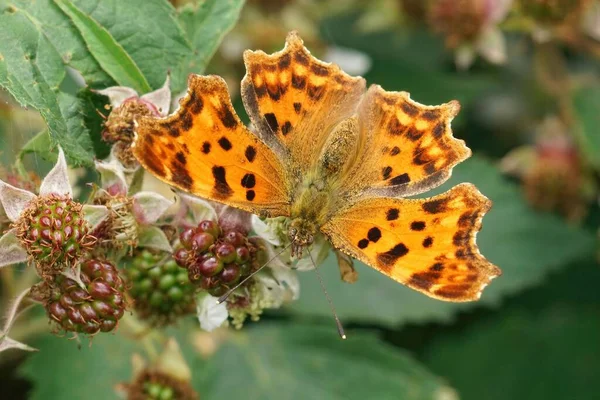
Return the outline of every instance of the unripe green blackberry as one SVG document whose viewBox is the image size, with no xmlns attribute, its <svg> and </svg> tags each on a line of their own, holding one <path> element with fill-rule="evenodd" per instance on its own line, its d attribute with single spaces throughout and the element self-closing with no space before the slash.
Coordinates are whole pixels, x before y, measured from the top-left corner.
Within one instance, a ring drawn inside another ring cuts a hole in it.
<svg viewBox="0 0 600 400">
<path fill-rule="evenodd" d="M 127 400 L 198 400 L 199 396 L 197 394 L 188 382 L 180 380 L 172 376 L 159 371 L 147 370 L 143 370 L 133 383 L 129 385 L 127 395 Z"/>
<path fill-rule="evenodd" d="M 129 286 L 128 292 L 133 300 L 134 308 L 140 317 L 155 326 L 163 326 L 173 322 L 181 316 L 195 313 L 194 293 L 196 288 L 189 280 L 187 271 L 183 268 L 179 267 L 171 255 L 167 253 L 154 253 L 147 249 L 142 249 L 125 261 L 125 270 Z"/>
<path fill-rule="evenodd" d="M 97 240 L 88 233 L 89 227 L 84 217 L 82 205 L 68 197 L 54 194 L 41 196 L 32 201 L 20 218 L 15 224 L 17 236 L 21 241 L 25 249 L 35 262 L 42 277 L 47 278 L 61 270 L 67 265 L 72 265 L 83 255 L 92 248 Z"/>
<path fill-rule="evenodd" d="M 175 253 L 174 258 L 179 265 L 187 269 L 190 280 L 214 296 L 219 296 L 225 293 L 258 267 L 256 257 L 257 249 L 244 234 L 235 230 L 223 231 L 218 224 L 212 221 L 204 220 L 197 227 L 184 230 L 180 235 L 181 246 Z"/>
<path fill-rule="evenodd" d="M 52 282 L 44 282 L 49 288 L 49 297 L 44 304 L 49 317 L 53 320 L 63 329 L 67 331 L 93 335 L 99 332 L 109 332 L 115 329 L 126 308 L 123 283 L 114 265 L 104 260 L 91 259 L 81 263 L 81 269 L 80 278 L 85 287 L 83 288 L 75 281 L 62 275 L 57 275 Z"/>
</svg>

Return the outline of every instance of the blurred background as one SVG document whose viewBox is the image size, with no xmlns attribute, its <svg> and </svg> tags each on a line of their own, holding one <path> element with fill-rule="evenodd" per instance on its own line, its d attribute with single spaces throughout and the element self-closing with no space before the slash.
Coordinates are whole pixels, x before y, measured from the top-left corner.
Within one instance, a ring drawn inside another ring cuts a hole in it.
<svg viewBox="0 0 600 400">
<path fill-rule="evenodd" d="M 475 155 L 455 169 L 452 179 L 435 192 L 446 190 L 458 182 L 472 182 L 495 203 L 477 237 L 483 254 L 504 272 L 490 285 L 477 303 L 453 304 L 433 300 L 397 284 L 365 266 L 358 265 L 358 282 L 352 285 L 341 282 L 334 255 L 330 255 L 322 270 L 326 285 L 350 338 L 346 343 L 338 340 L 327 303 L 313 273 L 301 273 L 301 299 L 244 326 L 240 334 L 186 332 L 186 357 L 191 366 L 201 398 L 318 399 L 370 398 L 375 399 L 600 399 L 599 185 L 600 171 L 600 1 L 588 0 L 330 0 L 247 0 L 236 25 L 225 38 L 206 70 L 226 78 L 239 114 L 245 115 L 239 96 L 239 83 L 245 72 L 241 56 L 244 49 L 280 50 L 287 32 L 297 29 L 314 56 L 339 64 L 348 74 L 361 75 L 388 90 L 408 91 L 414 100 L 431 106 L 459 99 L 462 110 L 453 122 L 454 136 L 464 139 Z M 82 393 L 90 393 L 96 382 L 130 376 L 128 349 L 134 347 L 115 336 L 97 339 L 89 348 L 47 334 L 30 336 L 26 326 L 21 334 L 43 351 L 34 357 L 17 354 L 0 360 L 0 381 L 4 398 L 76 399 Z M 37 112 L 20 108 L 6 92 L 0 91 L 0 136 L 2 165 L 14 165 L 16 153 L 45 125 Z M 52 164 L 34 154 L 23 158 L 24 166 L 42 176 Z M 87 389 L 63 389 L 78 378 Z M 8 167 L 0 172 L 6 181 L 13 173 Z M 187 2 L 172 1 L 176 8 Z"/>
</svg>

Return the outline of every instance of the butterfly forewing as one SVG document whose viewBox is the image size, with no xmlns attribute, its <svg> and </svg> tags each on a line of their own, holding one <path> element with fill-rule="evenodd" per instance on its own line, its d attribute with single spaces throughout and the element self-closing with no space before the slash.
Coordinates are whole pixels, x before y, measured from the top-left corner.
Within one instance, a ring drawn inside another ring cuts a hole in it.
<svg viewBox="0 0 600 400">
<path fill-rule="evenodd" d="M 365 90 L 365 82 L 363 78 L 350 76 L 342 71 L 337 65 L 325 63 L 312 56 L 296 33 L 292 32 L 287 36 L 285 49 L 270 56 L 261 51 L 246 51 L 244 57 L 247 73 L 242 83 L 242 94 L 245 105 L 253 124 L 264 140 L 282 153 L 290 154 L 295 167 L 304 172 L 314 166 L 323 145 L 329 133 L 343 120 L 355 114 L 359 101 Z"/>
<path fill-rule="evenodd" d="M 406 92 L 387 92 L 374 84 L 366 94 L 359 108 L 359 119 L 363 144 L 362 153 L 354 169 L 350 170 L 348 188 L 361 188 L 375 196 L 407 196 L 421 193 L 439 185 L 448 179 L 454 166 L 468 157 L 471 153 L 462 140 L 455 139 L 452 135 L 450 123 L 461 107 L 456 101 L 439 106 L 425 106 L 413 101 Z"/>
<path fill-rule="evenodd" d="M 190 75 L 187 95 L 181 101 L 179 110 L 167 119 L 143 118 L 138 122 L 133 150 L 135 155 L 142 165 L 166 183 L 201 197 L 217 201 L 255 213 L 275 216 L 289 214 L 291 188 L 287 184 L 284 165 L 271 149 L 245 127 L 233 110 L 225 82 L 221 77 Z"/>
</svg>

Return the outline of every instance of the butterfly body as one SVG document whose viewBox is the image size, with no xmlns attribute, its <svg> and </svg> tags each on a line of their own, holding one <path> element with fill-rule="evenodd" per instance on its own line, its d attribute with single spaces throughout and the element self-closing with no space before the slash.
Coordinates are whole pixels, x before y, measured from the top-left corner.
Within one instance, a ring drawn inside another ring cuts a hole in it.
<svg viewBox="0 0 600 400">
<path fill-rule="evenodd" d="M 476 300 L 489 281 L 500 274 L 500 270 L 480 254 L 474 240 L 483 216 L 492 204 L 472 184 L 461 184 L 440 195 L 423 199 L 404 198 L 422 193 L 448 180 L 453 167 L 471 154 L 464 142 L 453 137 L 450 122 L 460 108 L 455 100 L 440 106 L 425 106 L 415 102 L 404 92 L 387 92 L 374 84 L 366 93 L 364 79 L 347 75 L 337 66 L 319 61 L 309 53 L 296 33 L 291 32 L 283 51 L 269 55 L 257 50 L 244 53 L 247 73 L 242 82 L 242 97 L 254 128 L 251 132 L 240 121 L 232 107 L 225 82 L 220 77 L 190 75 L 188 92 L 174 115 L 163 119 L 143 118 L 138 122 L 133 150 L 141 164 L 160 179 L 182 190 L 266 217 L 289 217 L 288 231 L 293 254 L 299 255 L 322 234 L 340 251 L 361 261 L 395 280 L 435 298 L 450 301 Z"/>
</svg>

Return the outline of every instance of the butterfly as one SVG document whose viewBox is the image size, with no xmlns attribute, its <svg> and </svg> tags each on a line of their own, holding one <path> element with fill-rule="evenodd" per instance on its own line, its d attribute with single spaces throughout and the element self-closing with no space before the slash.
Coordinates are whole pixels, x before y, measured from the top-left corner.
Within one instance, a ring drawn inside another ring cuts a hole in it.
<svg viewBox="0 0 600 400">
<path fill-rule="evenodd" d="M 187 92 L 175 114 L 165 118 L 144 117 L 137 121 L 133 153 L 144 168 L 166 183 L 197 196 L 241 209 L 265 217 L 289 216 L 288 232 L 293 252 L 298 254 L 311 245 L 319 235 L 324 235 L 336 249 L 362 262 L 401 283 L 434 298 L 458 302 L 478 299 L 484 287 L 502 272 L 479 253 L 475 237 L 492 203 L 471 184 L 463 183 L 440 195 L 422 199 L 405 199 L 440 185 L 450 177 L 452 168 L 472 154 L 464 142 L 453 137 L 450 124 L 461 108 L 456 100 L 439 106 L 426 106 L 413 101 L 406 92 L 387 92 L 376 84 L 366 89 L 365 79 L 348 75 L 336 65 L 323 62 L 311 55 L 296 32 L 287 35 L 284 49 L 269 55 L 261 51 L 246 51 L 243 56 L 247 72 L 241 83 L 241 95 L 253 128 L 245 126 L 234 111 L 225 81 L 217 76 L 190 75 Z"/>
</svg>

